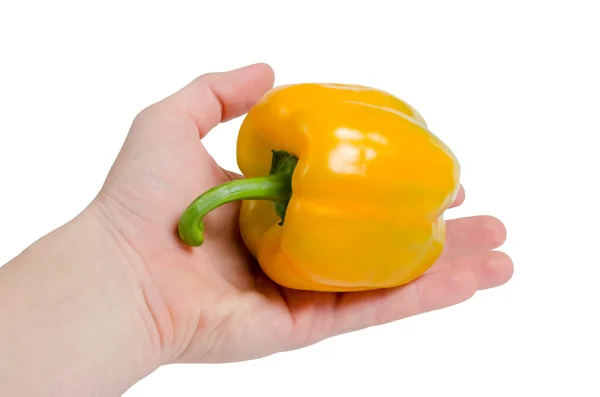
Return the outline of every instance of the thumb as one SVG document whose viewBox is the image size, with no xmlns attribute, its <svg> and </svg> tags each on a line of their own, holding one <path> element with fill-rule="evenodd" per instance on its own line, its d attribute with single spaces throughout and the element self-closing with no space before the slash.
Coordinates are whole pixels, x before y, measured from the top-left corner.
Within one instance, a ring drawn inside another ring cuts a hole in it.
<svg viewBox="0 0 600 397">
<path fill-rule="evenodd" d="M 175 93 L 141 111 L 136 117 L 131 128 L 103 186 L 105 191 L 125 191 L 127 197 L 139 199 L 136 205 L 140 206 L 141 198 L 148 202 L 152 202 L 152 198 L 160 200 L 172 199 L 173 192 L 183 195 L 181 200 L 188 200 L 201 189 L 214 183 L 217 177 L 223 177 L 223 173 L 216 172 L 218 167 L 210 162 L 210 157 L 199 140 L 218 124 L 244 114 L 272 87 L 274 80 L 273 70 L 267 64 L 255 64 L 230 71 L 202 75 Z"/>
<path fill-rule="evenodd" d="M 274 85 L 274 72 L 268 64 L 258 63 L 229 71 L 204 74 L 173 94 L 141 111 L 134 121 L 134 126 L 138 127 L 147 126 L 148 124 L 181 123 L 192 123 L 199 137 L 203 138 L 209 131 L 220 123 L 233 119 L 247 113 L 254 104 Z M 133 132 L 139 128 L 132 128 Z"/>
</svg>

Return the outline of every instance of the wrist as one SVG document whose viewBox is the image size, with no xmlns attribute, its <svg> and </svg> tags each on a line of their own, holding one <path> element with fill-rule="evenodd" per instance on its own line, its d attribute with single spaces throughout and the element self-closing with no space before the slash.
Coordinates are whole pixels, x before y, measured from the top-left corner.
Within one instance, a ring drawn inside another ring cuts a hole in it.
<svg viewBox="0 0 600 397">
<path fill-rule="evenodd" d="M 127 249 L 107 227 L 100 214 L 91 207 L 68 223 L 37 241 L 6 265 L 0 269 L 0 349 L 0 395 L 119 395 L 161 364 L 160 337 L 139 282 L 135 253 Z"/>
</svg>

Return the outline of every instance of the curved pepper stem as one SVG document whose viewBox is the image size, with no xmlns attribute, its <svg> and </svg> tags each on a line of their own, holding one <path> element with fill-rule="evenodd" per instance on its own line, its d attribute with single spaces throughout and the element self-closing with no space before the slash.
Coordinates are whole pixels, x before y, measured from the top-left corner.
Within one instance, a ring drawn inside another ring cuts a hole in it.
<svg viewBox="0 0 600 397">
<path fill-rule="evenodd" d="M 243 179 L 227 182 L 212 188 L 195 199 L 187 208 L 181 216 L 178 226 L 178 233 L 181 240 L 187 245 L 195 247 L 202 245 L 204 241 L 204 229 L 203 218 L 211 211 L 227 203 L 240 200 L 269 200 L 275 203 L 275 211 L 281 219 L 280 225 L 284 223 L 286 209 L 292 193 L 291 183 L 293 172 L 298 160 L 296 157 L 284 151 L 273 151 L 273 156 L 270 176 Z"/>
</svg>

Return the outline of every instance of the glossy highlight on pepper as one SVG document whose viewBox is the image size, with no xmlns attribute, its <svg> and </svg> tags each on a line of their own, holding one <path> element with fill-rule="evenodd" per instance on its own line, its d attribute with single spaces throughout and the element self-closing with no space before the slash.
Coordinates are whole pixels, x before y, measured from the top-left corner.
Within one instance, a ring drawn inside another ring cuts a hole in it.
<svg viewBox="0 0 600 397">
<path fill-rule="evenodd" d="M 320 291 L 359 291 L 404 285 L 422 275 L 440 257 L 445 241 L 445 223 L 443 214 L 457 195 L 460 184 L 460 166 L 452 151 L 428 129 L 423 117 L 407 103 L 387 92 L 373 88 L 355 85 L 306 83 L 276 87 L 267 93 L 248 113 L 240 128 L 237 145 L 237 162 L 245 178 L 214 187 L 194 200 L 182 214 L 179 225 L 179 237 L 189 246 L 199 246 L 204 242 L 202 218 L 214 208 L 232 201 L 242 200 L 239 221 L 243 241 L 268 277 L 280 285 L 294 289 Z"/>
</svg>

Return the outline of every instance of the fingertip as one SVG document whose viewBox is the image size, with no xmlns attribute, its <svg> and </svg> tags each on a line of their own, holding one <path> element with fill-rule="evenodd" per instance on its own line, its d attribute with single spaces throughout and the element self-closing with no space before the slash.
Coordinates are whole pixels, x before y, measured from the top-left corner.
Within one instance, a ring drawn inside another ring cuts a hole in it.
<svg viewBox="0 0 600 397">
<path fill-rule="evenodd" d="M 485 289 L 497 287 L 506 284 L 514 276 L 514 264 L 509 255 L 501 251 L 492 251 L 486 261 L 485 265 L 486 269 L 485 273 L 487 278 L 483 286 L 480 286 L 480 289 Z"/>
<path fill-rule="evenodd" d="M 211 81 L 206 80 L 206 84 L 210 86 L 212 92 L 221 104 L 222 110 L 221 118 L 220 122 L 225 122 L 238 117 L 248 112 L 260 99 L 263 95 L 273 87 L 275 77 L 273 68 L 269 65 L 265 63 L 257 63 L 249 65 L 227 72 L 222 72 L 219 77 Z"/>
<path fill-rule="evenodd" d="M 205 73 L 197 77 L 183 88 L 150 107 L 153 114 L 160 114 L 161 118 L 179 120 L 183 117 L 190 118 L 195 123 L 201 138 L 219 123 L 228 121 L 247 113 L 274 84 L 274 69 L 266 63 L 256 63 L 227 71 Z"/>
<path fill-rule="evenodd" d="M 247 65 L 233 69 L 216 73 L 209 73 L 199 77 L 200 78 L 207 75 L 212 74 L 216 74 L 230 78 L 235 75 L 243 76 L 249 78 L 256 79 L 264 83 L 264 85 L 268 87 L 272 87 L 274 83 L 275 77 L 275 73 L 273 68 L 269 64 L 262 62 Z"/>
<path fill-rule="evenodd" d="M 456 207 L 461 205 L 464 203 L 466 196 L 465 190 L 463 186 L 464 185 L 460 185 L 459 189 L 455 198 L 453 202 L 450 207 Z"/>
<path fill-rule="evenodd" d="M 271 73 L 273 73 L 273 69 L 268 63 L 264 62 L 258 62 L 250 64 L 249 64 L 226 71 L 220 72 L 223 73 L 227 73 L 246 70 L 252 69 L 256 69 Z"/>
<path fill-rule="evenodd" d="M 497 248 L 504 244 L 507 238 L 507 231 L 506 227 L 503 222 L 499 219 L 491 215 L 487 215 L 483 217 L 484 222 L 483 226 L 488 232 L 492 248 Z"/>
<path fill-rule="evenodd" d="M 228 180 L 232 180 L 243 179 L 244 177 L 243 175 L 236 172 L 231 171 L 221 167 L 221 169 L 225 175 Z"/>
<path fill-rule="evenodd" d="M 256 73 L 258 73 L 264 76 L 267 81 L 271 81 L 270 82 L 271 87 L 274 83 L 275 77 L 275 72 L 274 70 L 269 64 L 265 63 L 254 63 L 256 64 L 249 65 L 248 68 L 256 69 Z"/>
</svg>

